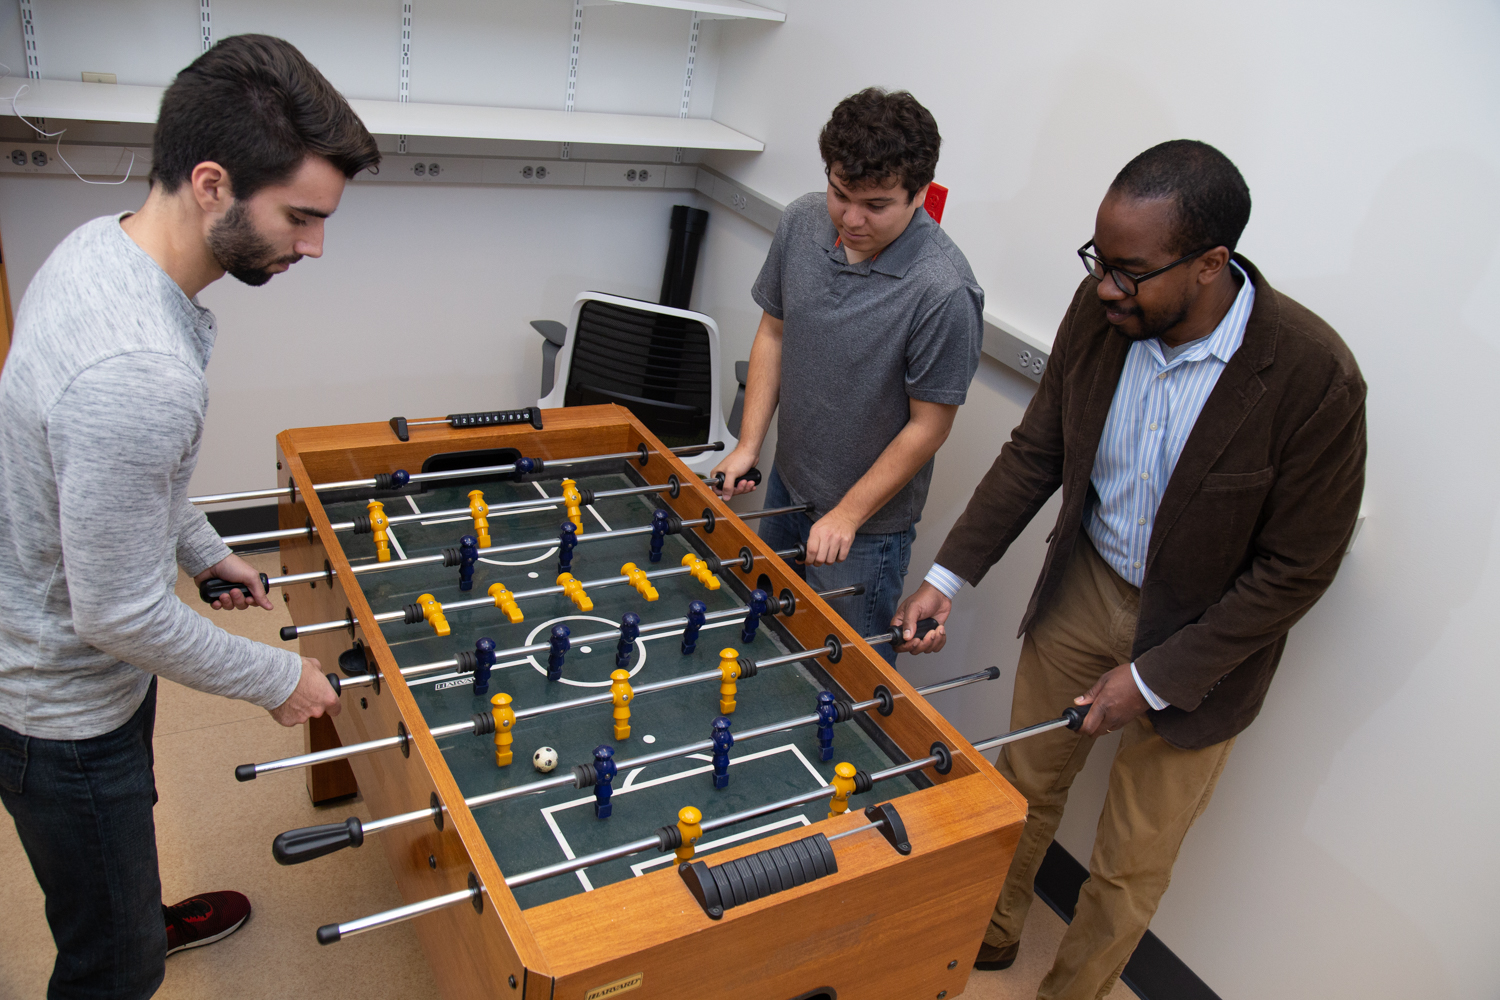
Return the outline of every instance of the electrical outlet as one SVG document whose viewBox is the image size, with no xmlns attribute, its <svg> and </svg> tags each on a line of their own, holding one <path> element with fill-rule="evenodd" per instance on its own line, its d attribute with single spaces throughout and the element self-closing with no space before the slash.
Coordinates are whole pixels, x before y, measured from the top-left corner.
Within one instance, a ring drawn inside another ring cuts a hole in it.
<svg viewBox="0 0 1500 1000">
<path fill-rule="evenodd" d="M 82 71 L 81 76 L 82 82 L 87 83 L 117 84 L 117 75 L 113 73 Z"/>
<path fill-rule="evenodd" d="M 591 186 L 643 187 L 664 188 L 667 167 L 663 164 L 588 163 L 585 184 Z"/>
</svg>

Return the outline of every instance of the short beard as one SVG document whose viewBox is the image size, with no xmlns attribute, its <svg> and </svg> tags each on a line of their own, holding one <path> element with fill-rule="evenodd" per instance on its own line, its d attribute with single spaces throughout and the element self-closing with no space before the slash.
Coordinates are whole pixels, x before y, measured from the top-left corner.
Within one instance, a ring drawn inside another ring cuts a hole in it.
<svg viewBox="0 0 1500 1000">
<path fill-rule="evenodd" d="M 245 284 L 256 287 L 266 284 L 273 276 L 268 267 L 279 263 L 291 264 L 301 259 L 301 255 L 276 258 L 274 247 L 258 233 L 251 222 L 244 201 L 236 201 L 223 218 L 212 226 L 208 234 L 207 245 L 220 267 Z"/>
<path fill-rule="evenodd" d="M 1188 303 L 1179 301 L 1169 309 L 1148 316 L 1138 305 L 1131 310 L 1131 314 L 1140 318 L 1141 328 L 1138 333 L 1128 333 L 1117 326 L 1112 326 L 1113 331 L 1133 342 L 1156 339 L 1182 322 L 1186 315 L 1189 307 Z"/>
</svg>

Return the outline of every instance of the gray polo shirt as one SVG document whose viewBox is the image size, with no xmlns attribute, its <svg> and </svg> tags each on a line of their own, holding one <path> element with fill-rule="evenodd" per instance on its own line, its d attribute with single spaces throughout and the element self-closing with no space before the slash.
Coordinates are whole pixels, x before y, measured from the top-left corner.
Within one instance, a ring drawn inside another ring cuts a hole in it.
<svg viewBox="0 0 1500 1000">
<path fill-rule="evenodd" d="M 785 211 L 752 295 L 757 304 L 784 323 L 776 466 L 794 501 L 815 504 L 815 516 L 833 509 L 910 420 L 909 399 L 961 405 L 978 364 L 983 330 L 983 294 L 963 254 L 922 208 L 917 210 L 906 230 L 872 260 L 849 264 L 827 211 L 825 193 L 815 192 L 797 199 Z M 905 531 L 920 518 L 932 476 L 934 462 L 929 460 L 895 496 L 859 529 L 863 534 Z"/>
</svg>

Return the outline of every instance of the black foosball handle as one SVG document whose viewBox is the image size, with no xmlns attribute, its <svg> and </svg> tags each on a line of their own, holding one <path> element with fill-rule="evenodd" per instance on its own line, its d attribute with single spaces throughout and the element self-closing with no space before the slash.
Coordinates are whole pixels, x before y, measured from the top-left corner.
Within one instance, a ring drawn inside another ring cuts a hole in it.
<svg viewBox="0 0 1500 1000">
<path fill-rule="evenodd" d="M 281 833 L 274 839 L 272 847 L 273 858 L 281 865 L 286 866 L 297 864 L 333 853 L 347 847 L 360 847 L 363 842 L 363 832 L 360 820 L 356 817 L 350 817 L 345 822 L 295 829 Z"/>
<path fill-rule="evenodd" d="M 211 604 L 216 600 L 226 596 L 233 590 L 241 590 L 247 599 L 252 597 L 246 584 L 227 581 L 217 577 L 211 577 L 199 583 L 198 590 L 201 600 L 205 603 Z M 260 578 L 264 592 L 269 589 L 267 573 L 261 573 Z"/>
<path fill-rule="evenodd" d="M 752 467 L 743 475 L 737 478 L 736 484 L 747 482 L 757 486 L 762 483 L 762 474 L 758 468 Z M 714 476 L 713 485 L 715 492 L 721 491 L 724 486 L 725 477 L 723 472 L 719 472 Z"/>
<path fill-rule="evenodd" d="M 901 648 L 910 643 L 919 641 L 939 626 L 939 622 L 934 618 L 922 618 L 915 624 L 913 637 L 909 640 L 902 638 L 901 630 L 897 630 L 896 636 L 892 644 L 893 648 Z"/>
</svg>

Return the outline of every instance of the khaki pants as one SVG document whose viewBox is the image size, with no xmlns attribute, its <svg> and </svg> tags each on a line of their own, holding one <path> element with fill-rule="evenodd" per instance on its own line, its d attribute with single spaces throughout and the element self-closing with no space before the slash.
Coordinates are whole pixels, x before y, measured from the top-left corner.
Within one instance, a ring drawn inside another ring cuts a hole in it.
<svg viewBox="0 0 1500 1000">
<path fill-rule="evenodd" d="M 1097 1000 L 1110 991 L 1154 915 L 1187 830 L 1206 807 L 1232 747 L 1233 739 L 1201 750 L 1180 750 L 1162 740 L 1144 715 L 1122 728 L 1089 867 L 1073 920 L 1060 943 L 1053 966 L 1038 990 L 1041 1000 Z M 1011 720 L 1013 730 L 1055 718 L 1106 671 L 1129 661 L 1138 616 L 1139 592 L 1107 565 L 1082 533 L 1057 596 L 1025 638 L 1017 672 Z M 1004 947 L 1018 940 L 1033 898 L 1036 873 L 1061 819 L 1071 784 L 1084 765 L 1094 740 L 1065 728 L 1003 747 L 998 770 L 1024 794 L 1029 804 L 1028 818 L 984 941 Z"/>
</svg>

